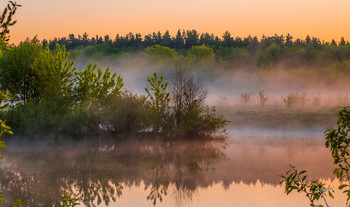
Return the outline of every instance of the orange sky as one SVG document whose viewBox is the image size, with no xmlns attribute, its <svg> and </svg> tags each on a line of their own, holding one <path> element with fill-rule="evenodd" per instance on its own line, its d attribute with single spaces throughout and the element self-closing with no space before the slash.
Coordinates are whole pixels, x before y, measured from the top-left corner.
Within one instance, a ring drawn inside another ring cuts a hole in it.
<svg viewBox="0 0 350 207">
<path fill-rule="evenodd" d="M 11 30 L 11 42 L 16 43 L 26 38 L 38 35 L 39 39 L 66 36 L 71 33 L 80 34 L 86 32 L 92 36 L 109 34 L 112 38 L 118 33 L 124 35 L 129 32 L 140 32 L 144 35 L 151 32 L 159 30 L 163 32 L 168 29 L 173 34 L 179 29 L 195 29 L 201 32 L 208 32 L 221 36 L 227 29 L 234 36 L 256 35 L 260 38 L 263 34 L 267 35 L 291 33 L 295 37 L 303 38 L 308 34 L 329 41 L 334 38 L 338 41 L 343 35 L 346 40 L 350 40 L 350 0 L 344 0 L 223 0 L 126 0 L 17 0 L 22 6 L 16 15 L 18 22 Z M 0 5 L 4 8 L 6 1 L 2 1 Z"/>
</svg>

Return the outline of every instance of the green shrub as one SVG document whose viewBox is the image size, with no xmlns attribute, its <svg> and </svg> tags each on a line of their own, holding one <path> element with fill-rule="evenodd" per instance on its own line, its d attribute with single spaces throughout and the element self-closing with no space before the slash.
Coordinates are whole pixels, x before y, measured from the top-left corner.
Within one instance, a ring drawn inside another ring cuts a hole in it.
<svg viewBox="0 0 350 207">
<path fill-rule="evenodd" d="M 25 102 L 37 100 L 39 95 L 38 87 L 37 89 L 34 84 L 35 80 L 38 76 L 36 72 L 33 68 L 33 64 L 42 52 L 42 48 L 39 41 L 35 38 L 31 40 L 28 39 L 24 42 L 10 50 L 5 53 L 0 59 L 0 84 L 3 89 L 9 90 L 14 97 L 14 101 L 21 101 Z"/>
<path fill-rule="evenodd" d="M 227 121 L 222 118 L 215 115 L 215 108 L 210 108 L 205 105 L 205 101 L 207 93 L 192 77 L 186 74 L 182 70 L 178 70 L 175 77 L 171 83 L 171 96 L 172 102 L 169 128 L 172 134 L 179 136 L 209 136 L 221 130 L 225 126 Z"/>
<path fill-rule="evenodd" d="M 136 133 L 144 131 L 151 126 L 151 116 L 150 112 L 151 106 L 147 101 L 145 96 L 139 96 L 130 92 L 125 91 L 120 94 L 110 97 L 102 112 L 103 119 L 101 121 L 103 126 L 112 131 L 116 133 L 125 134 L 125 133 L 130 134 Z"/>
<path fill-rule="evenodd" d="M 188 51 L 188 53 L 186 59 L 188 63 L 188 64 L 192 65 L 197 64 L 204 66 L 212 66 L 215 62 L 215 55 L 213 49 L 204 45 L 199 45 L 201 46 L 192 46 Z"/>
<path fill-rule="evenodd" d="M 166 63 L 173 62 L 177 59 L 178 55 L 176 51 L 175 50 L 168 47 L 163 46 L 159 45 L 153 45 L 155 46 L 148 47 L 145 49 L 144 54 L 145 57 L 155 61 L 159 63 Z"/>
<path fill-rule="evenodd" d="M 153 132 L 158 133 L 162 133 L 167 128 L 168 122 L 167 118 L 169 111 L 169 107 L 170 95 L 167 91 L 168 83 L 163 81 L 163 76 L 160 76 L 158 80 L 158 78 L 157 73 L 154 73 L 152 77 L 148 77 L 147 82 L 151 85 L 150 89 L 146 88 L 145 89 L 146 92 L 148 96 L 150 102 L 151 108 L 152 118 L 153 116 L 152 124 Z"/>
</svg>

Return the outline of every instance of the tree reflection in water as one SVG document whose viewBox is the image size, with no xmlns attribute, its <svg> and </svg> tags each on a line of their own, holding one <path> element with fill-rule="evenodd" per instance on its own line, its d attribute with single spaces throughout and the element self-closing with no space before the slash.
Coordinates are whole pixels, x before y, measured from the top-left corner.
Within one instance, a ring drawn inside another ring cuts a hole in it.
<svg viewBox="0 0 350 207">
<path fill-rule="evenodd" d="M 227 144 L 223 141 L 145 141 L 136 140 L 123 142 L 110 141 L 78 142 L 66 144 L 51 144 L 47 145 L 39 144 L 14 145 L 9 144 L 4 153 L 4 158 L 1 162 L 0 173 L 1 190 L 9 201 L 15 198 L 23 198 L 29 206 L 41 204 L 45 206 L 53 205 L 58 203 L 62 194 L 71 193 L 80 199 L 80 202 L 87 206 L 96 206 L 103 203 L 108 206 L 112 200 L 116 202 L 117 198 L 122 196 L 123 188 L 127 186 L 139 186 L 142 181 L 148 194 L 147 199 L 155 205 L 168 196 L 169 186 L 174 185 L 176 190 L 169 195 L 180 205 L 184 201 L 192 199 L 193 192 L 200 186 L 208 173 L 213 173 L 216 165 L 226 159 L 223 150 Z"/>
</svg>

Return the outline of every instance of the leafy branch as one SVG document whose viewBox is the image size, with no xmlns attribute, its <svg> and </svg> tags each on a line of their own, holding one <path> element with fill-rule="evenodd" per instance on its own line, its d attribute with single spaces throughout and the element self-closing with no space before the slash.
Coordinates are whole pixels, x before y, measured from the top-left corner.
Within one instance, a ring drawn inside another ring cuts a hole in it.
<svg viewBox="0 0 350 207">
<path fill-rule="evenodd" d="M 16 3 L 17 2 L 10 1 L 9 2 L 6 8 L 4 9 L 2 14 L 0 18 L 0 47 L 1 49 L 5 49 L 9 40 L 9 27 L 14 25 L 17 21 L 16 20 L 12 20 L 16 12 L 18 7 L 20 7 L 22 6 Z"/>
<path fill-rule="evenodd" d="M 287 171 L 286 174 L 282 174 L 279 176 L 283 179 L 282 180 L 279 184 L 285 183 L 285 192 L 288 196 L 292 191 L 303 192 L 309 200 L 312 207 L 317 207 L 323 205 L 316 205 L 315 202 L 322 198 L 326 206 L 329 207 L 329 206 L 326 199 L 327 193 L 329 197 L 334 198 L 332 189 L 328 187 L 326 189 L 325 184 L 318 180 L 311 180 L 310 182 L 306 182 L 307 175 L 304 174 L 308 171 L 298 171 L 295 166 L 290 165 L 291 169 L 291 170 Z"/>
</svg>

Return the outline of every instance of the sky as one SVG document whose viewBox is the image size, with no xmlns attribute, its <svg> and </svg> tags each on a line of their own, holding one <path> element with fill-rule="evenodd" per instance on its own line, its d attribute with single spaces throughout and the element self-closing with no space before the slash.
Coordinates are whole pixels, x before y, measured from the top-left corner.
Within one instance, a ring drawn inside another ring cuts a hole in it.
<svg viewBox="0 0 350 207">
<path fill-rule="evenodd" d="M 17 12 L 15 18 L 18 22 L 11 30 L 11 42 L 16 44 L 19 42 L 37 35 L 39 39 L 49 39 L 66 36 L 72 33 L 77 35 L 86 32 L 92 37 L 98 34 L 102 36 L 107 34 L 114 38 L 116 34 L 124 35 L 130 32 L 139 33 L 143 35 L 156 31 L 163 31 L 169 30 L 171 34 L 175 36 L 177 29 L 195 29 L 200 32 L 208 32 L 220 36 L 227 30 L 234 36 L 244 37 L 249 35 L 261 37 L 263 35 L 285 34 L 290 33 L 296 38 L 305 38 L 307 34 L 318 37 L 322 40 L 329 41 L 333 39 L 339 41 L 342 35 L 346 40 L 350 40 L 350 0 L 344 0 L 175 0 L 54 0 L 16 0 L 22 6 Z M 2 0 L 0 5 L 3 9 L 7 1 Z"/>
</svg>

